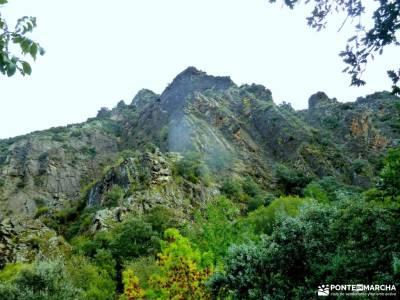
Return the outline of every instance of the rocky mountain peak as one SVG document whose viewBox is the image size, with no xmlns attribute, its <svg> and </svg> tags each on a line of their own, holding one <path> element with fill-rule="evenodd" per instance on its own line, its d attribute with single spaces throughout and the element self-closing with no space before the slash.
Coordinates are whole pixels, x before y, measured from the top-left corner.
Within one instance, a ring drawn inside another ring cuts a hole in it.
<svg viewBox="0 0 400 300">
<path fill-rule="evenodd" d="M 240 87 L 240 92 L 244 97 L 246 93 L 250 93 L 251 94 L 256 98 L 260 100 L 269 101 L 273 101 L 271 91 L 263 86 L 263 85 L 253 83 L 252 85 L 245 84 L 241 86 Z"/>
<path fill-rule="evenodd" d="M 196 67 L 190 66 L 188 67 L 176 76 L 174 80 L 176 80 L 180 78 L 195 76 L 198 76 L 207 75 L 207 73 L 203 71 L 199 70 Z"/>
<path fill-rule="evenodd" d="M 148 89 L 141 89 L 135 96 L 132 101 L 131 104 L 136 106 L 138 107 L 142 107 L 147 104 L 156 100 L 159 98 L 159 95 Z"/>
<path fill-rule="evenodd" d="M 328 104 L 337 103 L 337 100 L 334 98 L 332 99 L 327 96 L 325 92 L 320 91 L 310 96 L 308 103 L 309 109 L 312 109 L 317 107 L 326 105 Z"/>
<path fill-rule="evenodd" d="M 196 92 L 203 92 L 207 90 L 212 90 L 216 92 L 220 92 L 226 90 L 231 87 L 235 86 L 235 84 L 230 77 L 212 76 L 193 67 L 189 67 L 176 76 L 172 82 L 161 95 L 161 101 L 163 104 L 163 108 L 168 111 L 174 111 L 183 107 L 187 99 Z"/>
</svg>

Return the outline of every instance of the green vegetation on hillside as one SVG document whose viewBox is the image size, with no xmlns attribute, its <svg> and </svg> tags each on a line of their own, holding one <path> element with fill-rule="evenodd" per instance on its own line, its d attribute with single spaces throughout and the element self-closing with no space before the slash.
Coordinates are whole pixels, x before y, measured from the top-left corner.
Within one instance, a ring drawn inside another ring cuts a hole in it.
<svg viewBox="0 0 400 300">
<path fill-rule="evenodd" d="M 75 221 L 81 229 L 73 231 L 70 241 L 72 249 L 56 260 L 9 264 L 0 273 L 0 299 L 130 299 L 305 299 L 314 297 L 316 288 L 322 282 L 330 283 L 343 282 L 349 283 L 364 282 L 371 284 L 399 284 L 400 274 L 400 226 L 398 222 L 400 203 L 399 159 L 400 147 L 390 150 L 384 162 L 377 188 L 359 192 L 328 177 L 310 182 L 304 181 L 300 175 L 285 170 L 282 177 L 299 191 L 300 196 L 289 195 L 293 189 L 282 189 L 282 194 L 273 198 L 250 178 L 236 179 L 224 179 L 221 183 L 222 196 L 217 196 L 203 207 L 198 207 L 184 223 L 175 209 L 157 205 L 145 214 L 139 215 L 134 213 L 109 229 L 92 232 L 81 224 L 86 222 L 85 212 Z M 190 182 L 202 176 L 197 172 L 201 159 L 179 164 L 178 174 Z M 108 195 L 106 206 L 121 199 L 121 191 L 113 188 Z M 65 218 L 66 226 L 77 226 Z M 42 207 L 37 217 L 48 212 Z M 261 204 L 253 206 L 254 201 Z"/>
</svg>

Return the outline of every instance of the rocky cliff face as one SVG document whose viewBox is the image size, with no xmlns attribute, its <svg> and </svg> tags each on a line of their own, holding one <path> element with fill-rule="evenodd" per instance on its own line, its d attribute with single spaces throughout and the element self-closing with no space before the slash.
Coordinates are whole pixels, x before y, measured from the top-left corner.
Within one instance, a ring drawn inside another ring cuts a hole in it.
<svg viewBox="0 0 400 300">
<path fill-rule="evenodd" d="M 5 218 L 0 224 L 0 270 L 8 263 L 23 262 L 30 262 L 36 259 L 56 259 L 70 253 L 71 249 L 61 236 L 57 235 L 55 231 L 50 229 L 40 221 L 25 217 L 12 216 L 14 218 Z"/>
<path fill-rule="evenodd" d="M 117 137 L 105 131 L 101 124 L 95 121 L 90 124 L 83 124 L 71 126 L 67 128 L 55 128 L 48 131 L 35 133 L 19 138 L 1 141 L 2 146 L 3 160 L 0 166 L 0 209 L 4 215 L 17 213 L 21 214 L 33 214 L 36 209 L 35 203 L 41 199 L 52 205 L 57 205 L 61 202 L 79 197 L 79 192 L 83 183 L 97 176 L 102 169 L 102 165 L 114 160 L 118 149 Z"/>
<path fill-rule="evenodd" d="M 185 202 L 189 198 L 199 203 L 218 191 L 219 184 L 224 176 L 249 176 L 265 188 L 272 191 L 276 188 L 276 170 L 281 164 L 314 177 L 333 176 L 345 183 L 367 186 L 373 183 L 376 173 L 375 164 L 386 148 L 397 144 L 400 137 L 392 125 L 397 112 L 394 105 L 399 99 L 385 92 L 374 94 L 351 103 L 341 103 L 320 92 L 310 97 L 308 110 L 296 111 L 288 105 L 276 105 L 269 90 L 257 84 L 238 86 L 228 77 L 214 77 L 190 67 L 177 76 L 160 96 L 147 89 L 140 91 L 129 105 L 121 102 L 112 110 L 101 109 L 98 115 L 84 123 L 61 127 L 0 141 L 0 219 L 15 215 L 33 216 L 43 204 L 54 209 L 82 201 L 88 206 L 105 205 L 107 194 L 118 187 L 122 192 L 118 203 L 133 210 L 142 211 L 156 204 L 189 207 Z M 216 175 L 212 186 L 177 181 L 173 174 L 175 164 L 188 152 L 199 152 L 210 174 Z"/>
</svg>

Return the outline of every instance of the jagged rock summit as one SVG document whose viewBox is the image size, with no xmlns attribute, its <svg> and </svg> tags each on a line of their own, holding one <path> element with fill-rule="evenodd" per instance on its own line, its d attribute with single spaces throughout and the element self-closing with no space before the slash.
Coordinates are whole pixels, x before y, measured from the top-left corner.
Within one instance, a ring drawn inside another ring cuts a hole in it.
<svg viewBox="0 0 400 300">
<path fill-rule="evenodd" d="M 332 104 L 334 105 L 335 104 L 338 102 L 335 98 L 331 99 L 323 92 L 320 91 L 316 93 L 312 95 L 311 95 L 308 101 L 308 105 L 309 109 L 313 109 L 322 106 Z"/>
<path fill-rule="evenodd" d="M 160 95 L 157 94 L 150 90 L 146 89 L 143 89 L 139 91 L 133 99 L 131 103 L 131 105 L 134 105 L 138 107 L 143 107 L 147 104 L 156 101 L 158 98 L 159 100 Z"/>
<path fill-rule="evenodd" d="M 163 108 L 168 111 L 176 111 L 181 109 L 185 105 L 185 101 L 195 93 L 201 93 L 207 90 L 216 92 L 218 93 L 236 85 L 229 77 L 215 77 L 208 74 L 193 67 L 189 67 L 177 75 L 170 85 L 165 90 L 161 95 L 161 103 Z"/>
</svg>

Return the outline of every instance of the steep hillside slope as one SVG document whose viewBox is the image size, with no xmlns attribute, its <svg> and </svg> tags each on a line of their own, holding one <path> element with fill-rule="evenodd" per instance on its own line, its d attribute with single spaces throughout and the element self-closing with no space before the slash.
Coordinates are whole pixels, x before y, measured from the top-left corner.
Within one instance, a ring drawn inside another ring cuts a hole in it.
<svg viewBox="0 0 400 300">
<path fill-rule="evenodd" d="M 372 184 L 377 171 L 377 162 L 387 147 L 398 143 L 400 136 L 393 125 L 396 98 L 388 93 L 377 93 L 350 103 L 341 103 L 320 92 L 310 97 L 308 110 L 295 111 L 288 104 L 276 105 L 273 101 L 271 92 L 262 86 L 253 84 L 238 86 L 228 77 L 214 77 L 191 67 L 179 74 L 160 96 L 147 89 L 140 91 L 129 105 L 121 102 L 111 110 L 102 108 L 96 117 L 84 123 L 55 128 L 10 139 L 0 141 L 0 218 L 16 214 L 34 215 L 39 207 L 44 205 L 55 208 L 79 203 L 84 206 L 102 202 L 104 195 L 117 185 L 123 189 L 123 199 L 131 203 L 137 201 L 141 197 L 132 197 L 132 185 L 141 186 L 141 191 L 145 191 L 149 185 L 144 185 L 145 180 L 156 180 L 152 176 L 164 176 L 162 180 L 168 181 L 174 171 L 175 162 L 192 153 L 200 153 L 200 159 L 213 179 L 209 187 L 204 187 L 202 183 L 177 182 L 167 196 L 159 191 L 159 198 L 167 202 L 185 198 L 196 190 L 200 193 L 216 193 L 224 176 L 249 177 L 266 189 L 272 191 L 279 189 L 279 170 L 285 169 L 299 171 L 313 178 L 333 176 L 344 183 L 365 186 Z M 162 160 L 155 164 L 149 157 L 155 155 Z M 137 175 L 127 175 L 127 170 Z"/>
</svg>

